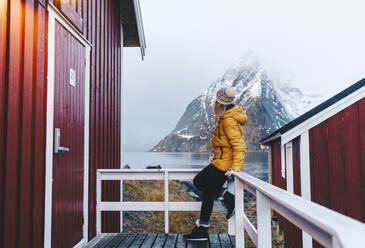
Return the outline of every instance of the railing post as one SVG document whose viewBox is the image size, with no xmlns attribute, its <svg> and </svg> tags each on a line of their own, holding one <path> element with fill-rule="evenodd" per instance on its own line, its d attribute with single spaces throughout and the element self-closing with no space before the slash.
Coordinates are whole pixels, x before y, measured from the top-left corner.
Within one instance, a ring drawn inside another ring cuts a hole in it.
<svg viewBox="0 0 365 248">
<path fill-rule="evenodd" d="M 168 207 L 169 201 L 169 196 L 168 177 L 168 170 L 165 170 L 165 178 L 164 182 L 165 188 L 165 233 L 169 233 L 169 205 Z"/>
<path fill-rule="evenodd" d="M 272 246 L 271 223 L 271 214 L 270 199 L 268 198 L 263 194 L 257 190 L 256 189 L 257 209 L 257 225 L 258 243 L 258 247 L 261 248 L 271 248 Z"/>
<path fill-rule="evenodd" d="M 235 233 L 236 247 L 245 248 L 244 229 L 244 221 L 243 217 L 244 213 L 244 195 L 243 186 L 241 182 L 237 179 L 235 178 L 234 182 L 235 190 Z"/>
<path fill-rule="evenodd" d="M 235 235 L 235 218 L 230 218 L 228 221 L 228 234 L 231 235 Z M 227 181 L 227 187 L 229 192 L 234 193 L 234 181 L 229 179 Z"/>
<path fill-rule="evenodd" d="M 96 181 L 97 186 L 96 191 L 96 224 L 97 234 L 100 234 L 101 232 L 101 196 L 101 173 L 98 171 L 97 170 Z"/>
<path fill-rule="evenodd" d="M 123 180 L 120 180 L 120 202 L 123 202 Z M 123 232 L 123 212 L 121 209 L 120 214 L 120 232 Z"/>
</svg>

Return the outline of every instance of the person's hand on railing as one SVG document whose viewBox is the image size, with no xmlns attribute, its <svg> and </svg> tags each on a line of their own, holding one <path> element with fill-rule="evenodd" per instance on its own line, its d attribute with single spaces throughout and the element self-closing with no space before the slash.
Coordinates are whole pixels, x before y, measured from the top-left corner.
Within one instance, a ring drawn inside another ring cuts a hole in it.
<svg viewBox="0 0 365 248">
<path fill-rule="evenodd" d="M 229 178 L 231 178 L 233 173 L 238 171 L 233 168 L 229 168 L 226 172 L 225 175 Z"/>
<path fill-rule="evenodd" d="M 213 162 L 215 154 L 213 153 L 215 152 L 211 152 L 209 155 L 209 164 L 211 164 Z"/>
</svg>

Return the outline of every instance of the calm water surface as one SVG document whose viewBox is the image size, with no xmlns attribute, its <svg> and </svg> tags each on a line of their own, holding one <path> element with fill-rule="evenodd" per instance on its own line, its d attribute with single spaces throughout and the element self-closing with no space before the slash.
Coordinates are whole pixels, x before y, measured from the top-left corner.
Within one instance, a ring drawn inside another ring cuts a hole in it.
<svg viewBox="0 0 365 248">
<path fill-rule="evenodd" d="M 123 166 L 128 164 L 132 169 L 142 169 L 147 167 L 145 166 L 156 165 L 161 165 L 162 168 L 202 168 L 208 164 L 209 153 L 166 152 L 163 153 L 159 152 L 123 152 L 122 157 L 122 164 Z M 268 182 L 268 156 L 267 152 L 246 152 L 246 157 L 244 166 L 243 170 L 247 173 Z"/>
</svg>

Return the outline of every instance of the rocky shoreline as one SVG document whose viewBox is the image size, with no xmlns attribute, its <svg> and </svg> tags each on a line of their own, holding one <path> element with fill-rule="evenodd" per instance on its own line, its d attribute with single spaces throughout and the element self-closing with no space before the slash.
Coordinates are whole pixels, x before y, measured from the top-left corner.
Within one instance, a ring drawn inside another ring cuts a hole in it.
<svg viewBox="0 0 365 248">
<path fill-rule="evenodd" d="M 123 231 L 133 233 L 164 233 L 164 212 L 147 212 L 123 212 Z M 164 185 L 163 181 L 124 181 L 123 188 L 123 201 L 164 201 Z M 200 193 L 193 185 L 191 181 L 169 181 L 169 201 L 198 201 Z M 194 226 L 196 219 L 199 218 L 199 212 L 171 212 L 169 216 L 169 229 L 171 233 L 189 233 Z M 211 225 L 209 229 L 209 233 L 228 233 L 228 224 L 225 218 L 225 212 L 213 212 L 211 219 Z M 256 228 L 256 198 L 250 194 L 245 192 L 245 213 Z M 283 235 L 278 227 L 277 222 L 273 221 L 272 227 L 273 241 L 273 247 L 280 248 L 287 247 L 284 241 Z M 245 237 L 246 247 L 250 248 L 255 246 L 246 233 Z"/>
</svg>

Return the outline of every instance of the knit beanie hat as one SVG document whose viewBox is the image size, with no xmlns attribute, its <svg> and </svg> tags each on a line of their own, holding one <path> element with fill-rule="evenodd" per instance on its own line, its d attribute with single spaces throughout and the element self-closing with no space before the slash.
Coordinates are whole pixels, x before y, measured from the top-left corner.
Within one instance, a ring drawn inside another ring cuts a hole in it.
<svg viewBox="0 0 365 248">
<path fill-rule="evenodd" d="M 230 87 L 226 88 L 227 87 L 222 87 L 224 88 L 219 89 L 217 93 L 216 101 L 221 104 L 225 105 L 229 105 L 230 104 L 234 101 L 235 97 L 235 92 L 234 88 Z"/>
</svg>

